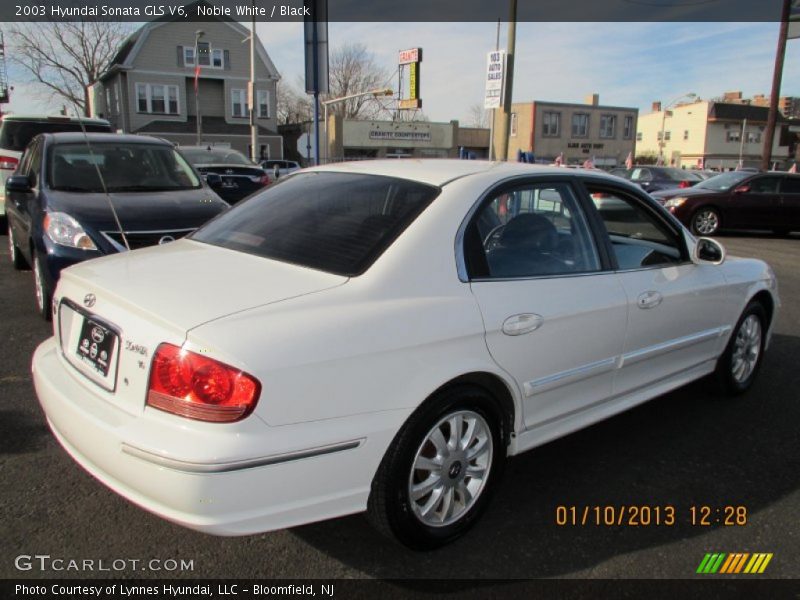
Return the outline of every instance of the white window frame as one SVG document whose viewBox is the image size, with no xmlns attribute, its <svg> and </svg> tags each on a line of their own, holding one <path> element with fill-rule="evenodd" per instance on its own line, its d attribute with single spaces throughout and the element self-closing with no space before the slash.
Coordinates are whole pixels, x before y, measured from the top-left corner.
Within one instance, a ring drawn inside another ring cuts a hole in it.
<svg viewBox="0 0 800 600">
<path fill-rule="evenodd" d="M 586 138 L 589 136 L 590 120 L 590 113 L 573 113 L 571 120 L 571 138 Z M 582 134 L 581 132 L 576 133 L 576 120 L 580 117 L 585 117 L 585 127 Z"/>
<path fill-rule="evenodd" d="M 600 128 L 599 137 L 603 139 L 615 139 L 616 135 L 616 115 L 610 114 L 602 114 L 600 117 Z"/>
<path fill-rule="evenodd" d="M 136 112 L 140 114 L 151 114 L 173 116 L 180 116 L 180 91 L 177 85 L 154 83 L 136 82 L 135 87 Z M 152 90 L 153 86 L 160 86 L 164 88 L 164 102 L 165 112 L 158 111 L 158 112 L 153 111 L 153 97 Z M 146 110 L 142 110 L 139 104 L 140 98 L 140 89 L 145 89 L 145 98 Z M 176 112 L 170 112 L 170 98 L 173 91 L 176 102 Z"/>
<path fill-rule="evenodd" d="M 195 66 L 195 46 L 183 46 L 183 60 L 185 66 Z M 191 60 L 189 60 L 187 54 L 189 52 L 191 52 Z"/>
<path fill-rule="evenodd" d="M 258 118 L 263 118 L 267 119 L 271 118 L 270 115 L 270 95 L 269 90 L 262 90 L 256 90 L 257 100 Z M 266 107 L 266 111 L 261 110 L 264 107 Z"/>
<path fill-rule="evenodd" d="M 201 64 L 201 68 L 205 68 L 221 70 L 225 69 L 225 50 L 221 48 L 216 48 L 209 42 L 199 42 L 205 44 L 209 44 L 209 64 Z M 193 67 L 197 65 L 197 58 L 195 55 L 195 44 L 182 46 L 183 52 L 183 61 L 185 67 Z M 191 60 L 188 60 L 187 53 L 191 52 L 192 56 Z M 218 65 L 214 64 L 216 59 L 220 60 Z"/>
<path fill-rule="evenodd" d="M 623 119 L 623 139 L 632 139 L 634 134 L 634 117 L 631 115 L 625 115 Z"/>
<path fill-rule="evenodd" d="M 216 48 L 211 48 L 210 52 L 211 58 L 211 62 L 210 66 L 213 68 L 220 69 L 224 69 L 224 50 Z M 214 64 L 218 58 L 219 60 L 219 65 Z"/>
<path fill-rule="evenodd" d="M 557 111 L 544 111 L 543 116 L 543 124 L 542 137 L 560 137 L 560 121 L 561 113 Z"/>
<path fill-rule="evenodd" d="M 247 90 L 242 88 L 231 88 L 231 118 L 249 118 L 249 107 L 247 103 Z M 237 115 L 234 108 L 238 106 L 242 109 L 242 114 Z M 238 92 L 240 95 L 240 100 L 235 99 Z"/>
</svg>

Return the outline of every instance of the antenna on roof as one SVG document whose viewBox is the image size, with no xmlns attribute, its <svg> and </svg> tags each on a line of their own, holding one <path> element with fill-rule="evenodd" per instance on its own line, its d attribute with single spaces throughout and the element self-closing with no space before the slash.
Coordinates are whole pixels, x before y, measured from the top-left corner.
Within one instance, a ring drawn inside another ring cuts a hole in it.
<svg viewBox="0 0 800 600">
<path fill-rule="evenodd" d="M 113 203 L 97 160 L 95 160 L 95 156 L 81 113 L 80 108 L 73 99 L 73 105 L 77 119 L 90 155 L 102 187 L 105 196 L 126 249 L 130 252 L 130 247 L 124 230 Z"/>
</svg>

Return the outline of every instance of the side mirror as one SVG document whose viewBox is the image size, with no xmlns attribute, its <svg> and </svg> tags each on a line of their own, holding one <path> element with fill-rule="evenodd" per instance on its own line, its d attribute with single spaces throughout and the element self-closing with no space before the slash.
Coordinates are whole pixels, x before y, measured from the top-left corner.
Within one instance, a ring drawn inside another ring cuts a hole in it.
<svg viewBox="0 0 800 600">
<path fill-rule="evenodd" d="M 217 189 L 222 187 L 222 178 L 219 174 L 213 173 L 208 173 L 206 176 L 206 180 L 210 188 Z"/>
<path fill-rule="evenodd" d="M 723 245 L 715 239 L 704 237 L 697 238 L 694 254 L 697 262 L 704 263 L 709 263 L 717 265 L 724 262 L 726 255 L 726 251 Z"/>
<path fill-rule="evenodd" d="M 749 185 L 745 184 L 734 189 L 734 193 L 740 194 L 741 193 L 746 193 L 750 192 L 750 188 L 751 189 Z"/>
<path fill-rule="evenodd" d="M 11 175 L 6 181 L 6 190 L 13 192 L 30 192 L 33 186 L 30 178 L 26 175 Z"/>
</svg>

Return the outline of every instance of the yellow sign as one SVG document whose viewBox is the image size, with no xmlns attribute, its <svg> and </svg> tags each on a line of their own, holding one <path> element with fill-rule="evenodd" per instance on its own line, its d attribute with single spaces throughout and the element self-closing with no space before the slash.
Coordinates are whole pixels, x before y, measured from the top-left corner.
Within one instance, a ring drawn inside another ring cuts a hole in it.
<svg viewBox="0 0 800 600">
<path fill-rule="evenodd" d="M 418 77 L 419 73 L 419 63 L 415 62 L 409 65 L 410 74 L 409 77 L 409 99 L 415 99 L 419 98 L 419 81 Z"/>
</svg>

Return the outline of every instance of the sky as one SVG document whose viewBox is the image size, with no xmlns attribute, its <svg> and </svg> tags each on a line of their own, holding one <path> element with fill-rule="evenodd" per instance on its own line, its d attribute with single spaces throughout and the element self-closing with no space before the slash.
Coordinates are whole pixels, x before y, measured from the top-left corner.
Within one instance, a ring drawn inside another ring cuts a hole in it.
<svg viewBox="0 0 800 600">
<path fill-rule="evenodd" d="M 747 96 L 770 93 L 779 23 L 549 23 L 518 23 L 513 99 L 519 102 L 538 100 L 580 103 L 590 93 L 599 93 L 601 105 L 634 107 L 647 114 L 653 100 L 669 101 L 691 91 L 706 100 L 737 89 Z M 497 23 L 331 23 L 328 30 L 331 49 L 349 42 L 361 42 L 392 76 L 387 79 L 387 86 L 397 89 L 397 52 L 403 49 L 422 46 L 421 89 L 424 113 L 431 122 L 457 119 L 464 125 L 470 125 L 470 107 L 483 101 L 486 54 L 495 47 Z M 302 23 L 258 23 L 258 34 L 283 79 L 294 86 L 304 71 Z M 9 65 L 9 81 L 15 87 L 8 110 L 18 112 L 54 111 L 61 108 L 33 85 L 24 83 L 18 69 Z M 800 38 L 787 43 L 781 96 L 800 96 Z M 506 48 L 507 23 L 500 27 L 500 48 Z"/>
</svg>

